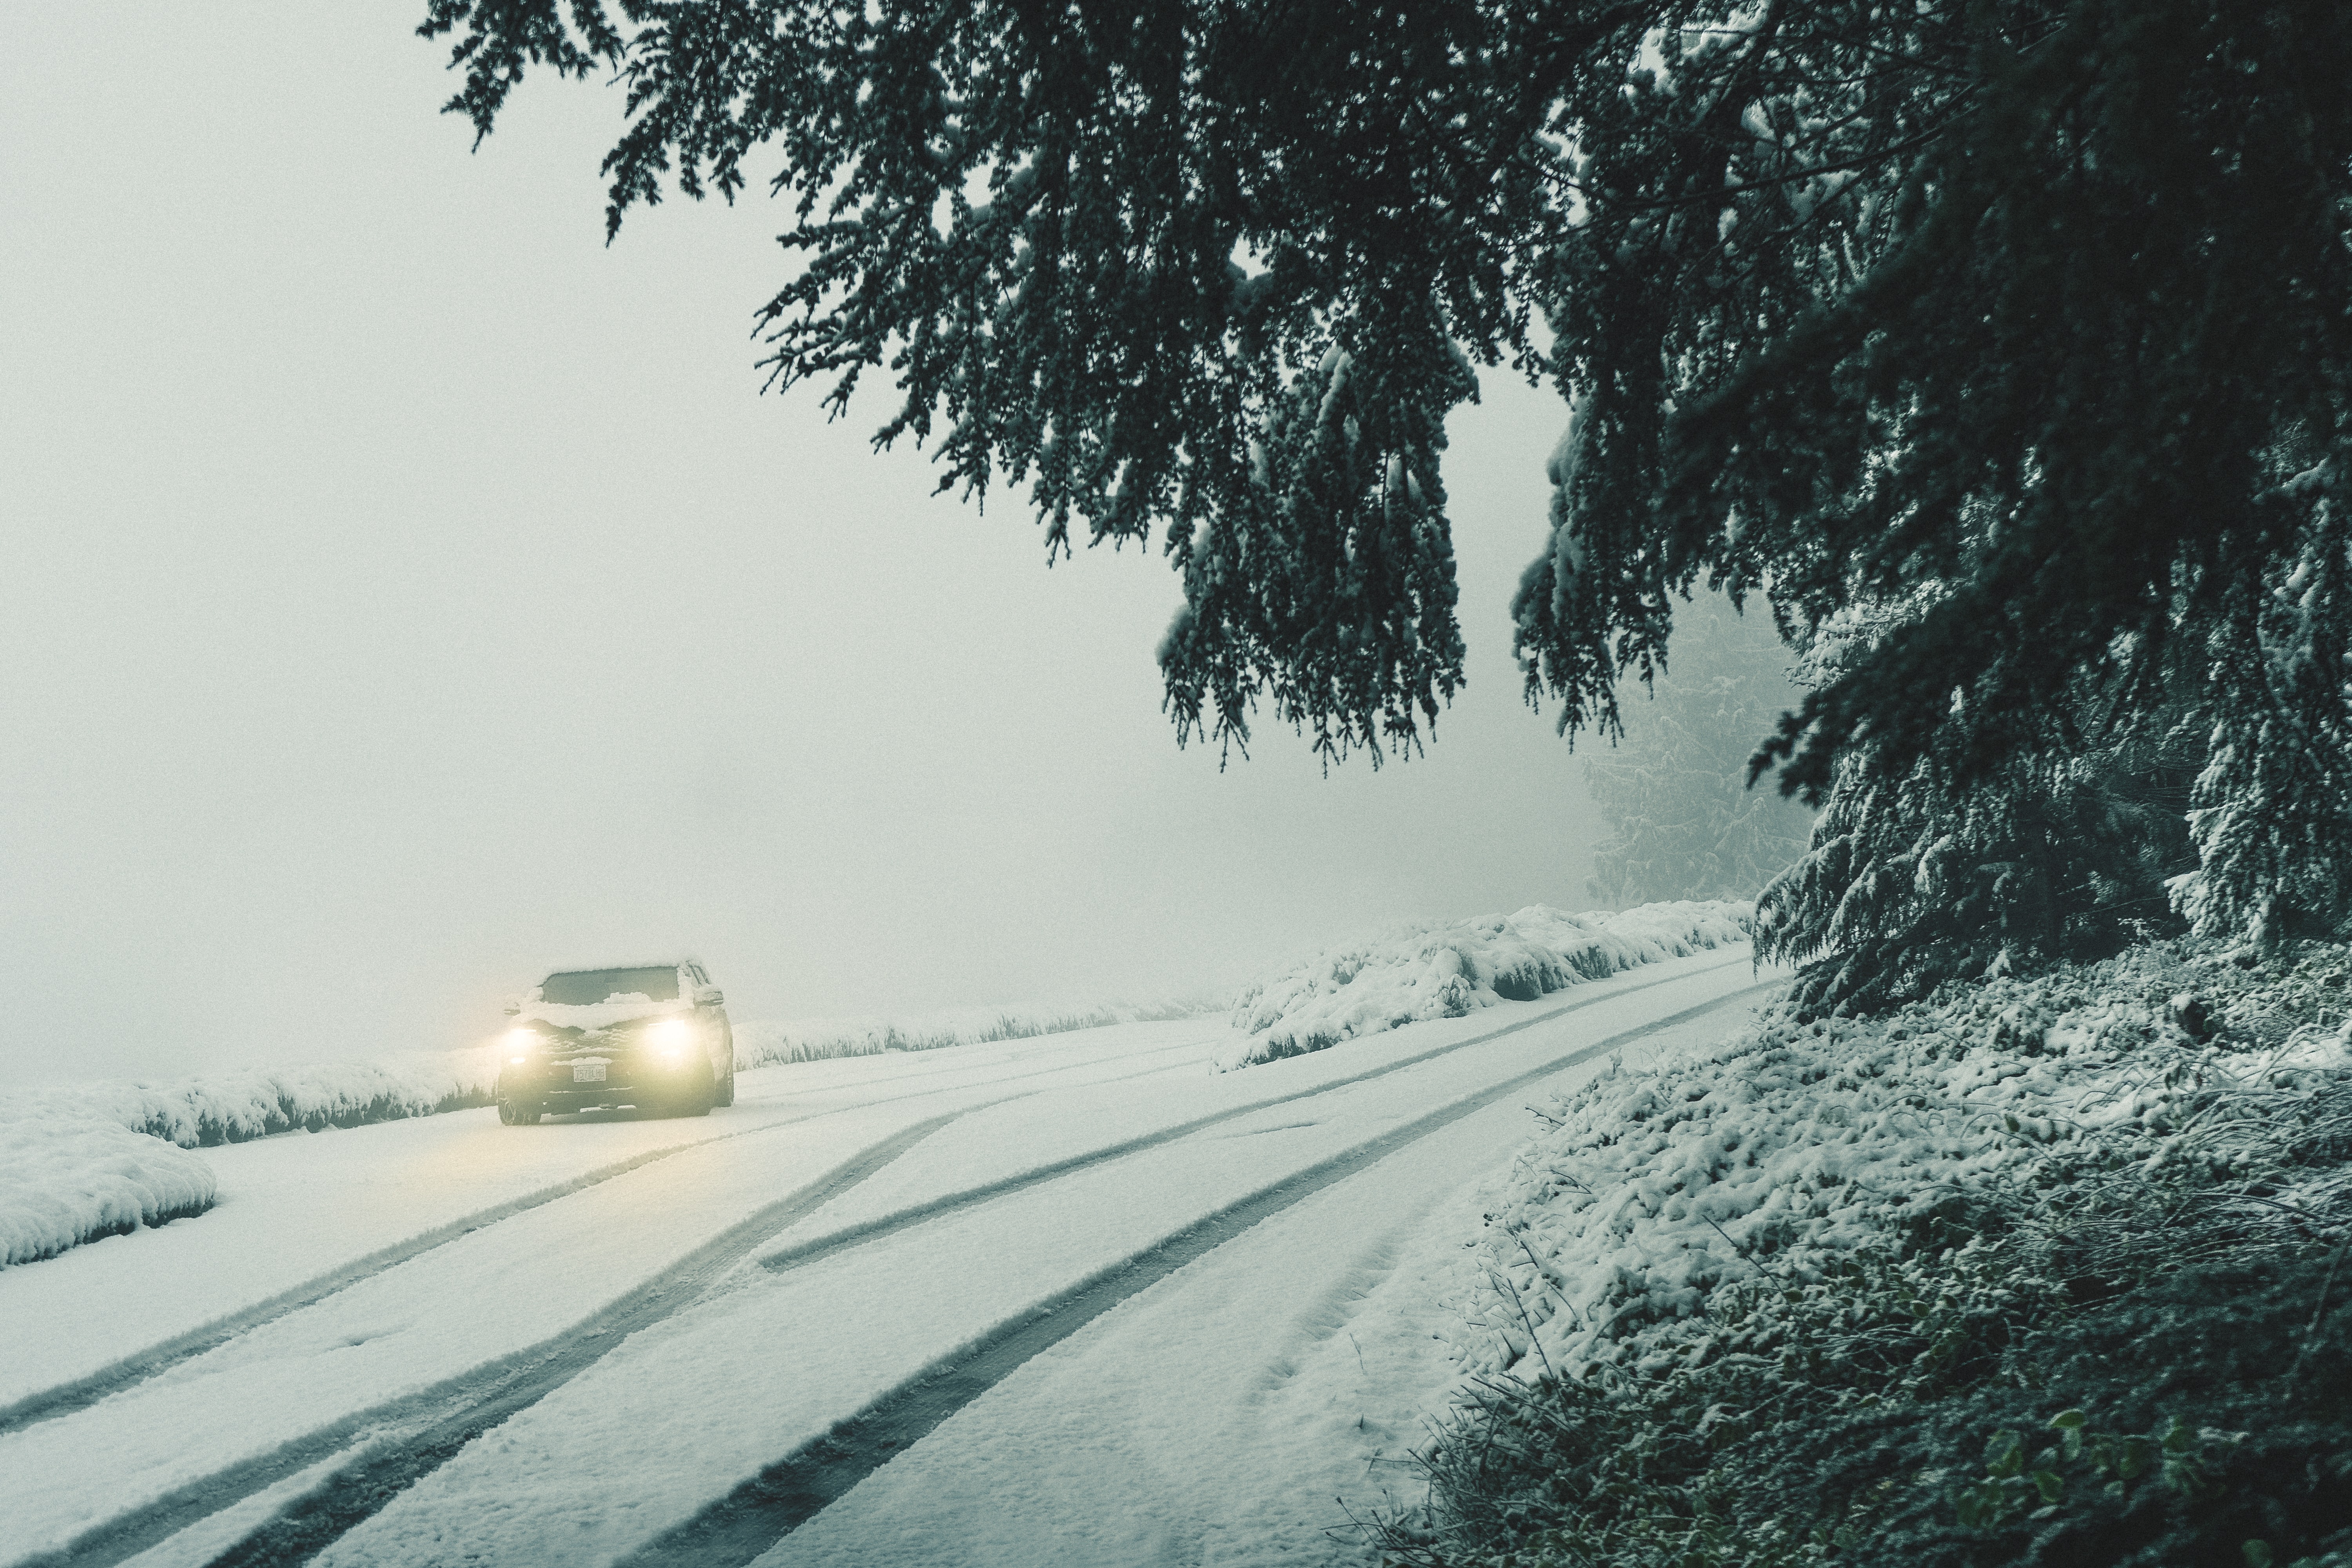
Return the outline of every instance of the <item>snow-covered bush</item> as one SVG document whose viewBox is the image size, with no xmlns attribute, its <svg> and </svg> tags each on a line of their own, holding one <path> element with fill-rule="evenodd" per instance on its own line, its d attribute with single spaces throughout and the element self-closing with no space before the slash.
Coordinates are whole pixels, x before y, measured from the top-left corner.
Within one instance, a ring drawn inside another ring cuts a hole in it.
<svg viewBox="0 0 2352 1568">
<path fill-rule="evenodd" d="M 1138 1003 L 1040 1004 L 946 1010 L 895 1019 L 874 1016 L 738 1023 L 733 1026 L 738 1069 L 771 1065 L 1011 1040 L 1126 1023 L 1172 1020 L 1220 1010 L 1216 1003 L 1180 998 Z"/>
<path fill-rule="evenodd" d="M 1551 1127 L 1524 1150 L 1494 1202 L 1465 1293 L 1466 1365 L 1477 1373 L 1523 1372 L 1532 1352 L 1567 1374 L 1675 1353 L 1715 1286 L 1759 1270 L 1799 1280 L 1867 1246 L 1927 1244 L 1938 1220 L 1970 1212 L 1997 1188 L 2059 1183 L 2074 1190 L 2100 1172 L 2130 1168 L 2139 1183 L 2167 1160 L 2191 1159 L 2281 1182 L 2276 1139 L 2343 1139 L 2343 1154 L 2320 1160 L 2311 1179 L 2335 1192 L 2352 1152 L 2352 1037 L 2343 956 L 2266 981 L 2210 955 L 2148 946 L 2098 965 L 1956 988 L 1881 1019 L 1800 1019 L 1783 1008 L 1711 1050 L 1655 1069 L 1612 1068 L 1558 1103 Z M 2296 1202 L 2352 1224 L 2352 1205 L 2306 1194 Z M 2265 1200 L 2251 1215 L 2286 1214 Z"/>
<path fill-rule="evenodd" d="M 350 1127 L 487 1104 L 491 1099 L 498 1066 L 494 1045 L 457 1051 L 416 1054 L 377 1060 L 311 1064 L 287 1068 L 206 1074 L 164 1082 L 113 1080 L 23 1091 L 0 1100 L 0 1115 L 15 1119 L 92 1116 L 186 1147 L 235 1142 L 292 1130 Z"/>
<path fill-rule="evenodd" d="M 1609 1073 L 1565 1099 L 1492 1197 L 1459 1281 L 1467 1394 L 1427 1453 L 1432 1504 L 1382 1522 L 1382 1543 L 1400 1563 L 1680 1568 L 1831 1562 L 1927 1568 L 2040 1561 L 2105 1564 L 2275 1560 L 2352 1549 L 2352 1424 L 2335 1391 L 2352 1379 L 2352 1301 L 2330 1293 L 2352 1225 L 2352 952 L 2321 945 L 2270 968 L 2249 968 L 2209 948 L 2147 946 L 2100 965 L 1958 988 L 1877 1020 L 1802 1022 L 1787 1007 L 1715 1050 L 1654 1070 Z"/>
<path fill-rule="evenodd" d="M 46 1111 L 25 1116 L 0 1108 L 0 1268 L 51 1257 L 82 1242 L 201 1213 L 214 1203 L 216 1188 L 214 1173 L 204 1158 L 95 1114 Z"/>
<path fill-rule="evenodd" d="M 1751 907 L 1734 901 L 1659 903 L 1621 912 L 1569 913 L 1537 904 L 1509 915 L 1408 925 L 1370 941 L 1331 949 L 1242 993 L 1234 1006 L 1234 1024 L 1247 1037 L 1219 1061 L 1225 1069 L 1290 1057 L 1417 1021 L 1459 1016 L 1507 1000 L 1528 1000 L 1630 968 L 1747 940 Z"/>
</svg>

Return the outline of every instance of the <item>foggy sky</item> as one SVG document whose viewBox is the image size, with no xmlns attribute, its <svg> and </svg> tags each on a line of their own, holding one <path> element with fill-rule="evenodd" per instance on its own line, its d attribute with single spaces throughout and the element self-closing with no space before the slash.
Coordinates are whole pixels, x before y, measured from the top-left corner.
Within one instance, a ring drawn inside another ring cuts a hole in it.
<svg viewBox="0 0 2352 1568">
<path fill-rule="evenodd" d="M 470 1044 L 545 967 L 699 953 L 742 1018 L 906 1010 L 1042 997 L 1108 998 L 1230 986 L 1315 947 L 1400 920 L 1507 910 L 1535 900 L 1583 909 L 1595 819 L 1568 747 L 1520 700 L 1506 606 L 1545 529 L 1543 460 L 1565 418 L 1557 398 L 1488 372 L 1486 404 L 1454 416 L 1448 462 L 1471 679 L 1423 759 L 1322 773 L 1302 742 L 1267 723 L 1245 763 L 1174 745 L 1152 653 L 1180 592 L 1158 549 L 1084 552 L 1049 571 L 1023 498 L 934 499 L 927 454 L 868 449 L 888 388 L 828 426 L 810 392 L 761 396 L 750 318 L 783 276 L 784 207 L 763 197 L 638 211 L 606 249 L 596 163 L 620 121 L 613 89 L 534 80 L 478 155 L 446 98 L 445 47 L 410 36 L 422 5 L 104 5 L 0 9 L 0 983 L 12 1001 L 0 1047 L 12 1082 L 156 1074 Z"/>
</svg>

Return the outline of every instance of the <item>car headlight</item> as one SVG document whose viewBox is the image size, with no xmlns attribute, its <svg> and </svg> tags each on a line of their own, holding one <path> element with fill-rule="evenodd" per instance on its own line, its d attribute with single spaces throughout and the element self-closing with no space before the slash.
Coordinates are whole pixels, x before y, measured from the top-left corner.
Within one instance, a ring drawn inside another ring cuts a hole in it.
<svg viewBox="0 0 2352 1568">
<path fill-rule="evenodd" d="M 520 1065 L 526 1061 L 529 1052 L 538 1047 L 541 1040 L 538 1032 L 526 1027 L 517 1027 L 508 1032 L 504 1042 L 508 1049 L 509 1062 Z"/>
<path fill-rule="evenodd" d="M 667 1056 L 677 1056 L 683 1051 L 693 1032 L 686 1019 L 672 1017 L 656 1022 L 649 1031 L 650 1041 Z"/>
</svg>

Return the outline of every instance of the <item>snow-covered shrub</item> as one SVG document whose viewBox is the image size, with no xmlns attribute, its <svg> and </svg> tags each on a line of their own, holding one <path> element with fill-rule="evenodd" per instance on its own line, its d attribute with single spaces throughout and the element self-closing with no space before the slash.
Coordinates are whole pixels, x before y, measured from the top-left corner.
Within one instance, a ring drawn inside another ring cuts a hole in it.
<svg viewBox="0 0 2352 1568">
<path fill-rule="evenodd" d="M 2091 967 L 1953 988 L 1880 1019 L 1801 1019 L 1784 1006 L 1709 1051 L 1654 1069 L 1612 1068 L 1558 1103 L 1551 1126 L 1523 1151 L 1494 1202 L 1465 1294 L 1466 1365 L 1479 1373 L 1523 1372 L 1532 1352 L 1567 1374 L 1673 1353 L 1715 1286 L 1763 1268 L 1799 1280 L 1873 1244 L 1923 1245 L 1996 1192 L 2063 1185 L 2082 1205 L 2113 1171 L 2129 1171 L 2119 1190 L 2141 1189 L 2166 1161 L 2195 1161 L 2220 1171 L 2309 1171 L 2277 1191 L 2342 1183 L 2352 1151 L 2352 1002 L 2345 949 L 2319 948 L 2296 969 L 2267 976 L 2196 951 L 2151 945 Z M 2248 1222 L 2290 1211 L 2253 1203 Z"/>
<path fill-rule="evenodd" d="M 2247 967 L 2207 948 L 2146 946 L 2105 963 L 1946 991 L 1882 1019 L 1801 1021 L 1786 1007 L 1714 1051 L 1646 1072 L 1612 1072 L 1567 1098 L 1503 1182 L 1462 1273 L 1460 1350 L 1471 1388 L 1428 1452 L 1431 1507 L 1385 1521 L 1382 1542 L 1401 1563 L 1643 1567 L 1824 1563 L 1928 1565 L 2270 1561 L 2352 1547 L 2352 1426 L 2337 1391 L 2352 1381 L 2352 1299 L 2330 1295 L 2352 1228 L 2352 952 L 2326 945 L 2270 967 Z M 2100 1455 L 2147 1458 L 2138 1476 L 2100 1473 Z"/>
<path fill-rule="evenodd" d="M 1243 992 L 1234 1005 L 1234 1024 L 1247 1037 L 1219 1062 L 1228 1068 L 1286 1058 L 1417 1021 L 1461 1016 L 1507 1000 L 1528 1000 L 1631 968 L 1748 939 L 1750 906 L 1734 901 L 1658 903 L 1622 912 L 1568 913 L 1538 904 L 1509 915 L 1408 925 L 1367 942 L 1334 948 Z"/>
<path fill-rule="evenodd" d="M 1178 998 L 1139 1003 L 1038 1004 L 940 1011 L 899 1019 L 853 1017 L 740 1023 L 733 1026 L 737 1064 L 742 1071 L 761 1066 L 1012 1040 L 1127 1023 L 1172 1020 L 1220 1010 L 1216 1005 L 1202 1000 Z"/>
<path fill-rule="evenodd" d="M 0 1268 L 50 1257 L 83 1242 L 202 1213 L 213 1204 L 217 1191 L 214 1173 L 204 1158 L 95 1114 L 47 1112 L 23 1116 L 0 1108 Z"/>
</svg>

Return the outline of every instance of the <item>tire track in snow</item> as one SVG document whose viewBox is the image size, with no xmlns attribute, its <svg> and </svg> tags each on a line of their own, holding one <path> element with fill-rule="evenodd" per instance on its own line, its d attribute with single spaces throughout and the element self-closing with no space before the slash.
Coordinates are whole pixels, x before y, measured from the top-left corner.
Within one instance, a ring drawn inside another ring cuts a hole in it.
<svg viewBox="0 0 2352 1568">
<path fill-rule="evenodd" d="M 1032 1090 L 964 1108 L 894 1135 L 811 1188 L 746 1220 L 590 1320 L 548 1341 L 478 1367 L 417 1394 L 345 1418 L 88 1531 L 57 1558 L 30 1559 L 21 1568 L 68 1563 L 107 1568 L 216 1511 L 359 1442 L 365 1447 L 355 1460 L 217 1558 L 210 1568 L 305 1563 L 460 1450 L 468 1441 L 568 1382 L 634 1332 L 691 1303 L 700 1289 L 659 1300 L 677 1275 L 757 1224 L 761 1228 L 703 1279 L 706 1286 L 771 1237 L 819 1209 L 948 1121 L 1038 1091 Z M 1275 1106 L 1349 1088 L 1619 998 L 1732 967 L 1744 954 L 1725 962 L 1583 997 L 1509 1025 L 1316 1086 L 1255 1101 L 911 1207 L 760 1261 L 769 1268 L 787 1269 L 951 1212 L 1188 1136 L 1204 1128 Z M 948 1090 L 935 1089 L 884 1098 L 796 1119 L 801 1121 Z M 605 1322 L 629 1307 L 658 1306 L 614 1332 Z M 997 1083 L 1074 1069 L 1066 1064 L 988 1081 Z M 1168 1069 L 1149 1068 L 1072 1086 L 1089 1087 Z M 710 1138 L 662 1152 L 668 1154 L 721 1140 Z M 746 1132 L 796 1124 L 785 1121 Z"/>
<path fill-rule="evenodd" d="M 1416 1054 L 1355 1075 L 1213 1113 L 1171 1127 L 905 1207 L 759 1258 L 761 1268 L 780 1272 L 802 1267 L 836 1252 L 1054 1179 L 1171 1142 L 1218 1124 L 1274 1107 L 1349 1088 L 1557 1019 L 1562 1016 L 1656 986 L 1732 967 L 1733 961 L 1615 990 L 1605 996 L 1582 998 L 1492 1031 Z"/>
<path fill-rule="evenodd" d="M 556 1335 L 404 1397 L 348 1415 L 260 1455 L 182 1488 L 81 1534 L 61 1550 L 24 1559 L 18 1568 L 109 1568 L 168 1539 L 189 1525 L 356 1445 L 360 1458 L 231 1548 L 215 1563 L 303 1562 L 476 1435 L 567 1381 L 634 1332 L 688 1304 L 761 1243 L 866 1180 L 924 1138 L 982 1106 L 974 1105 L 919 1122 L 872 1145 L 794 1194 L 738 1222 L 620 1299 Z M 381 1489 L 404 1470 L 409 1472 L 362 1512 L 334 1525 L 339 1485 L 352 1477 Z"/>
<path fill-rule="evenodd" d="M 884 1096 L 646 1151 L 456 1219 L 377 1250 L 238 1310 L 168 1339 L 83 1376 L 24 1397 L 0 1408 L 0 1436 L 85 1409 L 280 1319 L 481 1228 L 588 1189 L 653 1163 L 690 1151 L 906 1100 L 953 1092 L 950 1086 Z M 984 1081 L 987 1087 L 1047 1074 L 1079 1070 L 1086 1063 L 1065 1063 Z M 1191 1042 L 1134 1053 L 1135 1058 L 1165 1055 L 1199 1047 Z M 1153 1068 L 1090 1081 L 1110 1083 L 1167 1068 Z"/>
<path fill-rule="evenodd" d="M 1778 985 L 1773 982 L 1736 992 L 1576 1050 L 1459 1100 L 1276 1182 L 1123 1258 L 933 1364 L 622 1561 L 624 1568 L 696 1568 L 748 1563 L 1029 1361 L 1134 1295 L 1274 1215 L 1462 1119 L 1571 1067 L 1651 1035 L 1750 999 Z"/>
</svg>

